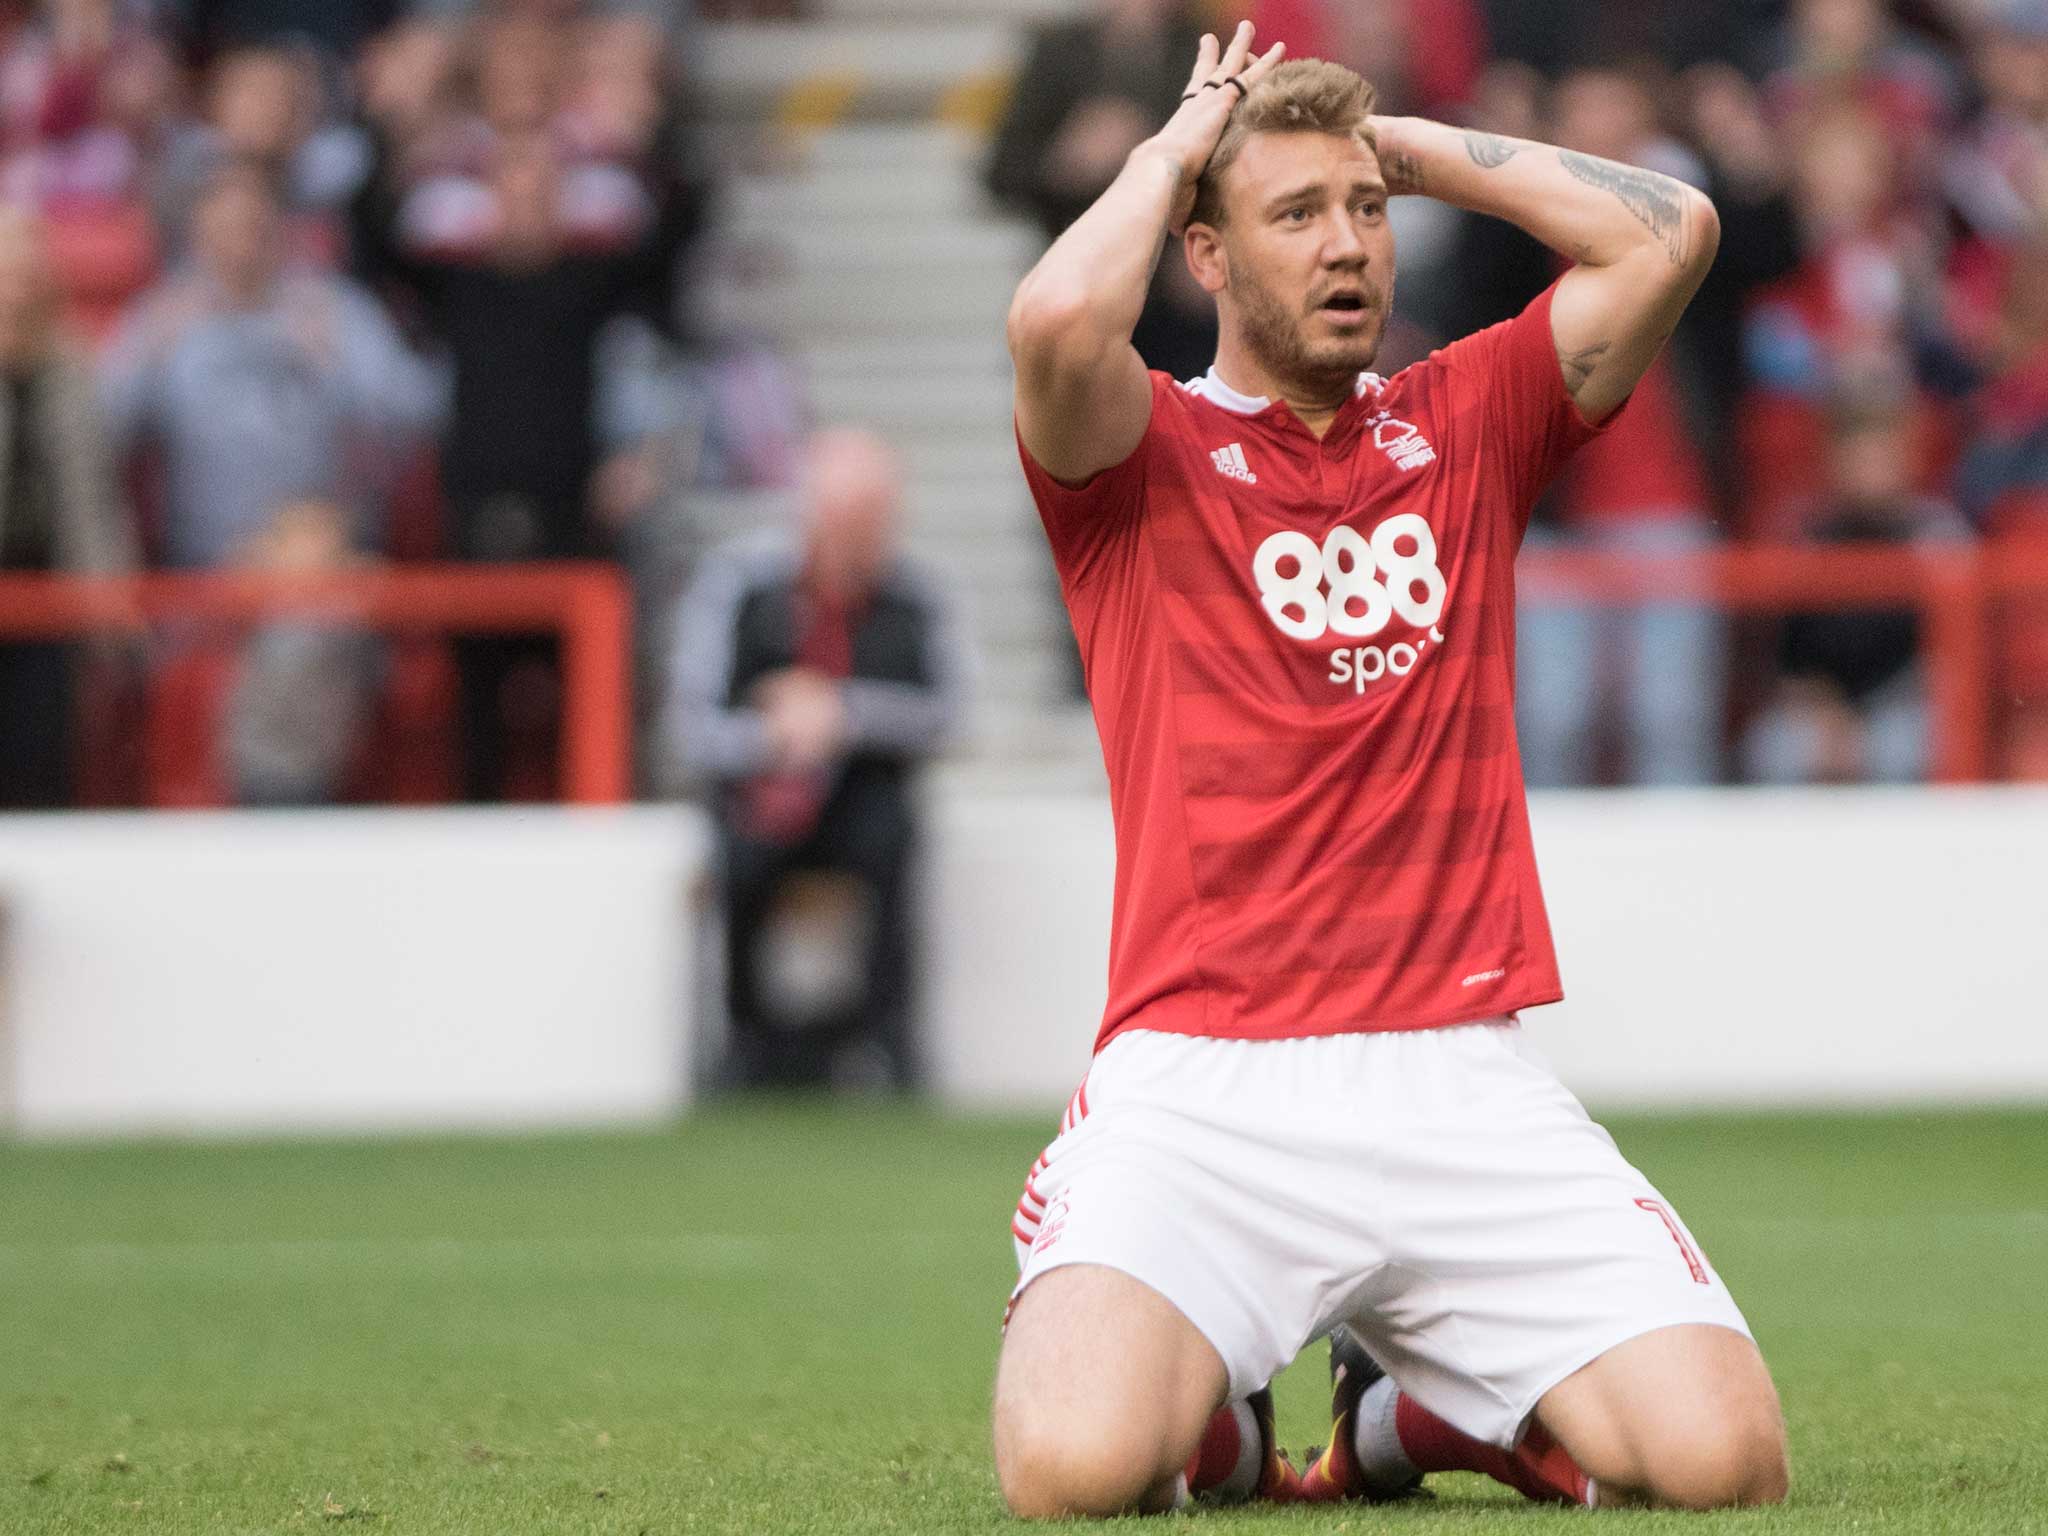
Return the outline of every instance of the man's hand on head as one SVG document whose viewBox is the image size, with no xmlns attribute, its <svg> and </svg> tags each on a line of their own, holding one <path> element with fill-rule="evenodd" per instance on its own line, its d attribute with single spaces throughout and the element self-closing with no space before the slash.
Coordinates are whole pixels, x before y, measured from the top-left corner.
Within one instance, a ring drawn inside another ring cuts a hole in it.
<svg viewBox="0 0 2048 1536">
<path fill-rule="evenodd" d="M 1562 147 L 1413 117 L 1374 117 L 1379 162 L 1390 192 L 1416 193 L 1512 223 L 1572 263 L 1557 284 L 1549 313 L 1563 382 L 1584 417 L 1598 424 L 1618 409 L 1657 357 L 1711 264 L 1719 239 L 1719 219 L 1707 197 L 1664 174 Z"/>
<path fill-rule="evenodd" d="M 1160 132 L 1139 146 L 1134 154 L 1156 153 L 1178 176 L 1178 187 L 1170 219 L 1171 230 L 1183 231 L 1195 204 L 1197 183 L 1224 132 L 1234 107 L 1284 58 L 1285 43 L 1276 44 L 1263 55 L 1253 57 L 1254 28 L 1249 21 L 1241 23 L 1226 50 L 1213 34 L 1204 34 L 1181 106 Z"/>
<path fill-rule="evenodd" d="M 1016 369 L 1016 423 L 1023 450 L 1052 478 L 1072 488 L 1084 485 L 1105 470 L 1127 460 L 1142 440 L 1152 414 L 1153 388 L 1145 361 L 1131 343 L 1154 282 L 1166 235 L 1184 229 L 1195 207 L 1197 188 L 1236 106 L 1277 65 L 1285 52 L 1279 46 L 1254 59 L 1252 27 L 1240 26 L 1226 51 L 1213 34 L 1203 37 L 1183 102 L 1163 128 L 1133 148 L 1109 186 L 1056 240 L 1019 286 L 1006 318 L 1006 337 Z"/>
<path fill-rule="evenodd" d="M 1369 120 L 1375 139 L 1376 155 L 1389 195 L 1428 195 L 1427 177 L 1421 157 L 1407 141 L 1402 118 L 1376 115 Z"/>
</svg>

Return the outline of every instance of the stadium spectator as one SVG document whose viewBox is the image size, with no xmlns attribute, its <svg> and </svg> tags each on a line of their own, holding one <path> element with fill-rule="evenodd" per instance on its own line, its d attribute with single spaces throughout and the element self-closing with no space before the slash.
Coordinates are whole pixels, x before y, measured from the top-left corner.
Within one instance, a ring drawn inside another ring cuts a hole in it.
<svg viewBox="0 0 2048 1536">
<path fill-rule="evenodd" d="M 1908 29 L 1895 16 L 1891 0 L 1793 0 L 1774 46 L 1774 66 L 1765 85 L 1779 119 L 1795 124 L 1826 104 L 1850 105 L 1867 114 L 1880 148 L 1896 159 L 1903 188 L 1916 199 L 1931 189 L 1938 172 L 1938 145 L 1955 121 L 1960 94 L 1957 70 L 1929 38 Z"/>
<path fill-rule="evenodd" d="M 1930 761 L 1926 689 L 1919 665 L 1920 621 L 1914 609 L 1793 613 L 1782 624 L 1778 650 L 1779 684 L 1743 740 L 1747 778 L 1766 783 L 1911 782 L 1925 778 Z M 1809 513 L 1808 536 L 1822 543 L 1870 542 L 1897 543 L 1954 537 L 1964 530 L 1952 507 L 1917 492 L 1908 437 L 1910 403 L 1880 380 L 1850 390 L 1834 407 L 1830 425 L 1828 496 Z"/>
<path fill-rule="evenodd" d="M 225 723 L 225 769 L 236 803 L 257 806 L 318 805 L 338 800 L 368 713 L 381 658 L 373 640 L 362 632 L 336 626 L 282 621 L 264 625 L 244 648 L 235 669 Z M 308 500 L 284 505 L 245 551 L 241 563 L 249 569 L 285 576 L 331 573 L 361 564 L 365 556 L 352 545 L 348 511 L 330 502 Z"/>
<path fill-rule="evenodd" d="M 1958 468 L 1958 499 L 1974 525 L 1994 533 L 2048 530 L 2048 227 L 2011 256 L 1992 330 L 1983 338 L 1988 381 L 1975 402 L 1976 429 Z"/>
<path fill-rule="evenodd" d="M 1984 106 L 1956 148 L 1945 185 L 1964 232 L 1950 264 L 1950 320 L 1984 377 L 1958 470 L 1957 499 L 1974 524 L 1996 534 L 2048 527 L 2048 0 L 1994 0 L 1985 15 L 1971 55 Z"/>
<path fill-rule="evenodd" d="M 9 573 L 47 571 L 110 574 L 134 568 L 133 542 L 117 487 L 89 364 L 58 328 L 58 291 L 36 220 L 22 207 L 0 207 L 0 569 Z M 0 646 L 0 809 L 50 809 L 72 804 L 74 646 L 63 642 L 8 642 Z"/>
<path fill-rule="evenodd" d="M 880 1076 L 901 1090 L 916 1086 L 921 1076 L 913 1035 L 911 866 L 918 836 L 912 772 L 945 745 L 959 721 L 968 655 L 946 589 L 896 548 L 902 471 L 889 451 L 870 435 L 833 430 L 810 445 L 803 537 L 760 538 L 707 554 L 680 611 L 674 667 L 673 747 L 684 764 L 711 787 L 720 843 L 735 1083 L 778 1086 Z M 867 942 L 858 999 L 834 1018 L 798 1033 L 773 1013 L 763 972 L 762 935 L 792 875 L 813 870 L 851 876 L 865 892 Z"/>
<path fill-rule="evenodd" d="M 1287 45 L 1290 56 L 1325 58 L 1340 62 L 1375 82 L 1383 113 L 1462 118 L 1473 101 L 1488 54 L 1483 8 L 1474 0 L 1259 0 L 1248 11 L 1260 37 Z"/>
<path fill-rule="evenodd" d="M 1396 311 L 1414 311 L 1439 342 L 1451 340 L 1514 316 L 1555 278 L 1553 258 L 1540 244 L 1504 222 L 1451 211 L 1454 221 L 1448 252 L 1436 272 L 1417 272 L 1407 231 L 1397 225 L 1396 238 L 1404 241 Z M 1513 138 L 1540 139 L 1548 135 L 1548 85 L 1541 75 L 1525 65 L 1507 61 L 1491 63 L 1481 76 L 1467 120 L 1472 128 Z M 1408 203 L 1431 203 L 1433 199 L 1394 199 L 1389 216 L 1399 219 Z"/>
<path fill-rule="evenodd" d="M 1930 483 L 1944 457 L 1941 399 L 1975 378 L 1947 323 L 1942 278 L 1943 250 L 1927 204 L 1909 196 L 1876 115 L 1865 106 L 1839 102 L 1816 108 L 1796 122 L 1792 153 L 1794 201 L 1800 217 L 1803 254 L 1799 267 L 1755 295 L 1746 322 L 1745 348 L 1752 388 L 1749 401 L 1748 476 L 1762 492 L 1749 531 L 1781 534 L 1788 514 L 1823 490 L 1815 471 L 1823 463 L 1827 403 L 1847 381 L 1883 373 L 1914 383 L 1909 427 L 1917 446 L 1916 469 Z"/>
<path fill-rule="evenodd" d="M 560 157 L 547 135 L 506 138 L 496 149 L 478 243 L 409 249 L 401 236 L 383 265 L 403 279 L 454 364 L 454 406 L 442 444 L 441 467 L 458 558 L 511 561 L 607 556 L 613 531 L 591 512 L 591 498 L 604 487 L 608 450 L 629 451 L 632 445 L 600 443 L 596 421 L 598 340 L 612 319 L 632 313 L 666 324 L 668 276 L 695 215 L 679 198 L 631 244 L 580 239 Z M 460 641 L 466 789 L 470 798 L 492 800 L 547 791 L 515 780 L 524 763 L 552 762 L 551 753 L 522 751 L 554 730 L 558 698 L 554 643 L 545 637 L 491 636 Z"/>
<path fill-rule="evenodd" d="M 224 53 L 214 62 L 205 84 L 206 118 L 183 126 L 172 138 L 156 181 L 158 222 L 172 237 L 173 249 L 181 247 L 184 223 L 195 194 L 221 165 L 237 161 L 262 168 L 281 190 L 286 206 L 291 249 L 303 259 L 329 266 L 341 266 L 346 244 L 345 211 L 369 174 L 369 149 L 360 132 L 328 111 L 330 86 L 319 56 L 307 50 L 276 46 L 246 46 Z"/>
<path fill-rule="evenodd" d="M 1048 241 L 1057 237 L 1115 179 L 1131 150 L 1173 112 L 1185 82 L 1185 63 L 1202 31 L 1180 0 L 1101 0 L 1090 17 L 1048 24 L 1035 33 L 985 167 L 986 186 L 999 201 L 1038 222 Z M 1217 342 L 1213 308 L 1178 260 L 1161 262 L 1133 343 L 1150 366 L 1185 380 L 1207 368 Z"/>
<path fill-rule="evenodd" d="M 1554 78 L 1579 67 L 1628 59 L 1653 58 L 1676 70 L 1711 60 L 1735 63 L 1747 69 L 1760 68 L 1769 56 L 1769 46 L 1784 8 L 1784 0 L 1720 0 L 1708 6 L 1693 0 L 1482 0 L 1486 30 L 1495 59 L 1528 67 Z"/>
<path fill-rule="evenodd" d="M 1968 230 L 1978 239 L 2002 247 L 2024 238 L 2048 209 L 2048 0 L 1988 0 L 1971 36 L 1969 54 L 1973 80 L 1982 99 L 1981 109 L 1945 160 L 1944 189 Z"/>
<path fill-rule="evenodd" d="M 44 0 L 37 20 L 17 30 L 0 56 L 0 197 L 55 212 L 135 199 L 142 191 L 147 156 L 169 123 L 176 96 L 176 69 L 168 50 L 121 0 Z"/>
<path fill-rule="evenodd" d="M 622 249 L 644 239 L 676 197 L 677 111 L 665 37 L 655 24 L 632 15 L 565 22 L 517 13 L 480 21 L 451 40 L 432 28 L 408 28 L 377 51 L 369 63 L 366 98 L 383 136 L 375 190 L 360 212 L 376 226 L 365 237 L 422 259 L 479 258 L 495 237 L 497 163 L 535 141 L 545 141 L 558 167 L 557 223 L 564 243 L 585 250 Z"/>
<path fill-rule="evenodd" d="M 116 441 L 124 454 L 150 439 L 163 451 L 161 559 L 172 567 L 212 568 L 233 562 L 283 507 L 308 496 L 349 506 L 354 545 L 371 550 L 379 540 L 380 488 L 375 472 L 393 441 L 435 426 L 442 411 L 440 382 L 406 347 L 375 299 L 344 279 L 288 264 L 279 195 L 261 168 L 233 163 L 216 172 L 193 210 L 193 263 L 142 299 L 104 362 L 104 389 Z"/>
<path fill-rule="evenodd" d="M 404 0 L 163 0 L 161 8 L 177 26 L 192 52 L 204 59 L 241 48 L 301 45 L 314 47 L 327 59 L 338 63 L 353 58 L 377 33 L 398 21 L 412 7 Z"/>
<path fill-rule="evenodd" d="M 369 41 L 357 57 L 355 75 L 362 118 L 378 143 L 377 168 L 387 188 L 396 179 L 399 168 L 393 165 L 405 148 L 429 132 L 453 107 L 458 37 L 447 27 L 416 20 L 398 24 Z"/>
<path fill-rule="evenodd" d="M 1709 608 L 1665 601 L 1623 610 L 1529 603 L 1521 607 L 1518 631 L 1518 719 L 1525 776 L 1535 786 L 1582 785 L 1598 781 L 1603 757 L 1601 724 L 1614 721 L 1626 781 L 1659 785 L 1707 783 L 1718 778 L 1724 670 L 1721 625 Z M 1554 517 L 1531 531 L 1531 546 L 1670 554 L 1700 549 L 1712 541 L 1706 475 L 1688 425 L 1672 360 L 1666 355 L 1648 370 L 1606 434 L 1580 451 L 1552 502 Z M 1556 142 L 1570 150 L 1658 170 L 1688 183 L 1705 180 L 1697 160 L 1659 132 L 1656 105 L 1640 76 L 1618 69 L 1585 69 L 1566 77 L 1555 93 Z M 1610 683 L 1615 687 L 1616 708 L 1602 707 Z"/>
<path fill-rule="evenodd" d="M 151 444 L 161 460 L 159 559 L 173 568 L 215 569 L 250 565 L 307 564 L 306 550 L 329 546 L 370 553 L 381 544 L 385 473 L 397 447 L 432 429 L 443 411 L 440 380 L 408 350 L 375 299 L 340 277 L 288 265 L 279 197 L 263 169 L 237 163 L 216 172 L 193 212 L 193 264 L 142 300 L 105 361 L 104 391 L 115 442 L 124 455 Z M 335 671 L 321 687 L 333 698 L 359 696 L 369 685 L 360 645 L 324 648 Z M 339 757 L 298 780 L 307 796 L 339 782 Z M 326 532 L 308 535 L 307 503 L 333 508 Z M 259 634 L 250 653 L 259 658 L 288 641 Z M 268 778 L 247 787 L 267 799 L 282 798 L 284 791 Z M 245 739 L 252 725 L 231 720 L 225 726 L 230 743 Z M 281 541 L 295 553 L 283 562 L 272 552 Z"/>
<path fill-rule="evenodd" d="M 1785 150 L 1766 114 L 1760 91 L 1738 70 L 1725 62 L 1696 65 L 1677 82 L 1679 109 L 1687 144 L 1697 155 L 1721 222 L 1721 244 L 1715 263 L 1682 321 L 1671 355 L 1688 408 L 1688 422 L 1704 463 L 1720 467 L 1708 489 L 1723 526 L 1739 533 L 1748 530 L 1750 487 L 1744 479 L 1738 448 L 1744 373 L 1744 325 L 1751 296 L 1795 270 L 1801 260 L 1800 227 L 1789 193 Z"/>
</svg>

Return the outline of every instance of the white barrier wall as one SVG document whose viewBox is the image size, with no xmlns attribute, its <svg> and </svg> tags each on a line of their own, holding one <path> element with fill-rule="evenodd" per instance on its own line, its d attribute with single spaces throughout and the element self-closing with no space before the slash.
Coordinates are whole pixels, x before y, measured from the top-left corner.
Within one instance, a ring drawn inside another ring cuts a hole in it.
<svg viewBox="0 0 2048 1536">
<path fill-rule="evenodd" d="M 30 1134 L 515 1127 L 659 1120 L 684 1106 L 690 1074 L 694 900 L 706 855 L 702 825 L 680 810 L 547 810 L 0 819 L 0 1128 Z M 1596 794 L 1538 798 L 1534 823 L 1570 1001 L 1527 1016 L 1533 1034 L 1580 1094 L 1599 1105 L 2048 1100 L 2048 790 Z M 935 795 L 928 852 L 927 1039 L 936 1088 L 953 1105 L 1055 1111 L 1085 1070 L 1104 995 L 1112 865 L 1108 808 L 1101 795 L 993 796 L 954 787 Z"/>
<path fill-rule="evenodd" d="M 1610 1106 L 2048 1098 L 2048 790 L 1655 792 L 1536 796 L 1531 814 L 1569 1000 L 1524 1016 L 1533 1036 L 1583 1098 Z M 975 1105 L 1056 1106 L 1083 1074 L 1105 991 L 1111 864 L 1107 802 L 1092 796 L 949 801 L 941 806 L 935 881 L 935 1061 L 946 1097 Z"/>
<path fill-rule="evenodd" d="M 691 925 L 684 918 L 702 856 L 700 826 L 676 811 L 547 811 L 98 816 L 0 819 L 0 914 L 4 914 L 4 996 L 0 996 L 0 1125 L 25 1134 L 465 1128 L 655 1120 L 679 1110 L 685 1097 Z"/>
</svg>

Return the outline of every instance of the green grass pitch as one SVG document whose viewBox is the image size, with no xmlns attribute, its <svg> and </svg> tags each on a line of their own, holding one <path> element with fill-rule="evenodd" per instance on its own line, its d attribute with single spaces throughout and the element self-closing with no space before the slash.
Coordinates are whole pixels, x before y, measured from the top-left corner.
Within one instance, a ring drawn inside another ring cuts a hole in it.
<svg viewBox="0 0 2048 1536">
<path fill-rule="evenodd" d="M 299 1145 L 0 1147 L 0 1532 L 760 1533 L 981 1531 L 1005 1528 L 986 1449 L 986 1409 L 999 1313 L 1013 1265 L 1006 1225 L 1019 1183 L 1049 1124 L 955 1120 L 889 1110 L 752 1105 L 711 1111 L 666 1135 Z M 1536 1511 L 1475 1477 L 1440 1478 L 1429 1505 L 1177 1515 L 1140 1528 L 1231 1532 L 1527 1532 L 1591 1518 L 1701 1532 L 2048 1532 L 2048 1110 L 1971 1114 L 1697 1117 L 1613 1121 L 1621 1145 L 1678 1203 L 1744 1304 L 1779 1375 L 1795 1448 L 1795 1501 L 1785 1510 L 1702 1518 Z M 1281 1381 L 1282 1436 L 1297 1449 L 1326 1428 L 1319 1348 Z"/>
</svg>

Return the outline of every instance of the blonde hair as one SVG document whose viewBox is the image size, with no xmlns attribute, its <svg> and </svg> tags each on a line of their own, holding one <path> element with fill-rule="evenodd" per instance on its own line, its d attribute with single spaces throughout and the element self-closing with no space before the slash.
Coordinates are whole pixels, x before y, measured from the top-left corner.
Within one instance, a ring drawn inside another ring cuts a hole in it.
<svg viewBox="0 0 2048 1536">
<path fill-rule="evenodd" d="M 1376 88 L 1352 70 L 1326 60 L 1303 59 L 1284 62 L 1257 84 L 1235 108 L 1199 180 L 1191 220 L 1221 228 L 1225 218 L 1220 182 L 1251 136 L 1262 133 L 1317 133 L 1351 137 L 1376 150 L 1376 136 L 1370 122 L 1376 99 Z"/>
</svg>

